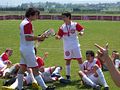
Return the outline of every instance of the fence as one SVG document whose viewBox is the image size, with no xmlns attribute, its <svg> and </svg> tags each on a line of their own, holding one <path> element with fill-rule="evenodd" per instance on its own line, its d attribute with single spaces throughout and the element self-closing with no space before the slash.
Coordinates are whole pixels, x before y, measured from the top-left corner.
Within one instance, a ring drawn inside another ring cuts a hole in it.
<svg viewBox="0 0 120 90">
<path fill-rule="evenodd" d="M 103 20 L 116 21 L 120 21 L 120 16 L 97 16 L 93 15 L 95 16 L 72 16 L 72 19 L 75 20 Z M 0 20 L 14 20 L 12 19 L 16 20 L 20 20 L 24 18 L 24 16 L 20 15 L 8 15 L 4 16 L 0 16 Z M 59 15 L 41 15 L 40 14 L 39 19 L 44 20 L 48 20 L 46 19 L 51 20 L 60 20 L 63 18 Z"/>
</svg>

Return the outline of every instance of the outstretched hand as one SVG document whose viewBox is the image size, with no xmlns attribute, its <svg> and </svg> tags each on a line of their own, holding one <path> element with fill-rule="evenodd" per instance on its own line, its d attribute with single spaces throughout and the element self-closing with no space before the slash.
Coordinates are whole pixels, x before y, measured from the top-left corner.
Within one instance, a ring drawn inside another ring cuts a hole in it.
<svg viewBox="0 0 120 90">
<path fill-rule="evenodd" d="M 94 45 L 99 49 L 98 52 L 98 59 L 99 57 L 102 62 L 106 62 L 104 61 L 109 57 L 108 52 L 108 43 L 104 46 L 106 47 L 101 47 L 100 45 L 96 44 Z"/>
</svg>

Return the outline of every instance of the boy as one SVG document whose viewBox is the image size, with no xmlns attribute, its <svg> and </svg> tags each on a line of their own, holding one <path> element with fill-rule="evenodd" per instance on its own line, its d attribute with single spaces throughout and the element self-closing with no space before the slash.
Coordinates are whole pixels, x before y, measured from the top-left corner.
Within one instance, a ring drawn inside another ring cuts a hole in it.
<svg viewBox="0 0 120 90">
<path fill-rule="evenodd" d="M 71 61 L 72 59 L 77 60 L 80 68 L 81 70 L 82 68 L 81 69 L 82 65 L 82 56 L 79 42 L 77 34 L 77 31 L 82 37 L 84 29 L 80 24 L 76 22 L 72 22 L 71 19 L 71 13 L 67 12 L 66 13 L 62 13 L 62 16 L 64 23 L 59 29 L 59 30 L 56 36 L 56 39 L 63 39 L 64 56 L 64 58 L 66 61 L 66 77 L 69 81 L 70 79 L 70 67 Z"/>
<path fill-rule="evenodd" d="M 79 71 L 79 76 L 82 78 L 83 82 L 87 84 L 88 85 L 92 86 L 92 88 L 96 90 L 100 90 L 100 86 L 98 85 L 103 85 L 104 86 L 104 90 L 109 90 L 109 87 L 104 77 L 104 75 L 101 69 L 101 66 L 100 61 L 95 58 L 94 53 L 93 51 L 89 50 L 87 51 L 86 52 L 86 59 L 88 60 L 84 61 L 83 65 L 84 69 L 83 71 Z"/>
<path fill-rule="evenodd" d="M 37 19 L 39 15 L 40 12 L 38 12 L 40 11 L 34 8 L 31 8 L 27 9 L 27 10 L 25 14 L 25 19 L 21 22 L 20 27 L 20 50 L 21 56 L 20 65 L 20 69 L 19 69 L 17 77 L 18 77 L 18 90 L 22 90 L 23 83 L 23 79 L 24 73 L 27 69 L 27 68 L 31 68 L 33 72 L 35 78 L 38 83 L 42 88 L 43 90 L 47 90 L 52 89 L 48 87 L 44 82 L 44 81 L 39 73 L 39 70 L 38 65 L 36 61 L 36 58 L 34 48 L 34 41 L 43 41 L 45 39 L 45 35 L 38 36 L 34 36 L 34 32 L 32 31 L 34 31 L 33 26 L 31 21 L 33 21 Z"/>
</svg>

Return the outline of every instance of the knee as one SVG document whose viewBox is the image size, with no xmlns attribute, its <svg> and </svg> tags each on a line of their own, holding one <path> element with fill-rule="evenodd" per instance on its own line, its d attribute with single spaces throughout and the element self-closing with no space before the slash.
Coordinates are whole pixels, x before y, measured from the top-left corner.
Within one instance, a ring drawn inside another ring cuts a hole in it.
<svg viewBox="0 0 120 90">
<path fill-rule="evenodd" d="M 82 64 L 83 63 L 82 60 L 77 60 L 79 64 Z"/>
<path fill-rule="evenodd" d="M 96 63 L 93 68 L 94 68 L 96 71 L 99 67 Z"/>
<path fill-rule="evenodd" d="M 79 62 L 77 63 L 82 64 L 83 63 L 82 58 L 76 60 Z"/>
<path fill-rule="evenodd" d="M 71 60 L 66 60 L 66 65 L 70 65 Z"/>
<path fill-rule="evenodd" d="M 28 68 L 24 66 L 20 66 L 20 68 L 18 72 L 18 74 L 24 74 L 24 73 L 27 69 Z"/>
<path fill-rule="evenodd" d="M 37 68 L 32 68 L 33 74 L 34 76 L 38 76 L 39 74 L 39 69 Z"/>
<path fill-rule="evenodd" d="M 20 68 L 20 64 L 18 62 L 16 65 L 15 63 L 15 68 L 18 69 Z"/>
<path fill-rule="evenodd" d="M 78 74 L 81 78 L 85 75 L 84 74 L 82 71 L 79 71 Z"/>
<path fill-rule="evenodd" d="M 97 69 L 99 69 L 99 67 L 96 63 L 93 68 L 95 72 Z"/>
</svg>

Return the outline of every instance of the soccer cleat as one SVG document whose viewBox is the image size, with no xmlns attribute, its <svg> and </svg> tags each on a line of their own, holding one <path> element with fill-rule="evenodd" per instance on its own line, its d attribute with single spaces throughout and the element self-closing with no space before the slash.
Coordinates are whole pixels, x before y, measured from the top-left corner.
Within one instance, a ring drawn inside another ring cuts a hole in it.
<svg viewBox="0 0 120 90">
<path fill-rule="evenodd" d="M 13 90 L 20 90 L 17 88 L 15 89 Z M 25 90 L 23 87 L 21 90 Z"/>
<path fill-rule="evenodd" d="M 109 90 L 109 87 L 104 87 L 104 90 Z"/>
<path fill-rule="evenodd" d="M 66 84 L 71 83 L 69 82 L 71 81 L 66 79 L 62 78 L 58 81 L 60 81 L 60 83 Z"/>
<path fill-rule="evenodd" d="M 55 86 L 53 84 L 52 86 L 48 86 L 45 90 L 55 90 Z"/>
<path fill-rule="evenodd" d="M 6 72 L 4 78 L 7 79 L 12 78 L 11 74 L 8 72 Z"/>
<path fill-rule="evenodd" d="M 3 82 L 3 86 L 9 86 L 15 82 L 16 78 L 16 77 L 12 78 L 10 80 L 6 80 Z"/>
<path fill-rule="evenodd" d="M 2 90 L 14 90 L 16 89 L 6 86 L 2 86 Z"/>
<path fill-rule="evenodd" d="M 100 86 L 99 85 L 95 85 L 93 88 L 93 90 L 101 90 Z"/>
<path fill-rule="evenodd" d="M 38 83 L 34 82 L 32 84 L 32 88 L 38 89 L 39 87 Z"/>
<path fill-rule="evenodd" d="M 67 80 L 70 80 L 71 78 L 71 76 L 70 75 L 66 75 Z"/>
</svg>

